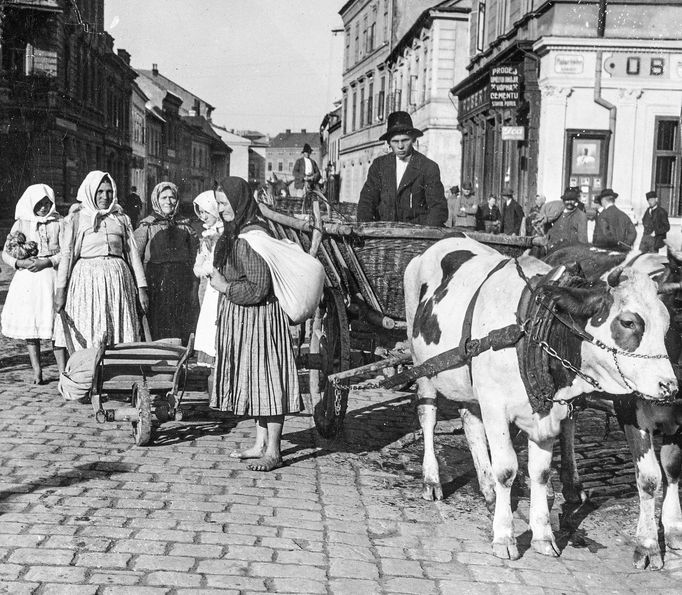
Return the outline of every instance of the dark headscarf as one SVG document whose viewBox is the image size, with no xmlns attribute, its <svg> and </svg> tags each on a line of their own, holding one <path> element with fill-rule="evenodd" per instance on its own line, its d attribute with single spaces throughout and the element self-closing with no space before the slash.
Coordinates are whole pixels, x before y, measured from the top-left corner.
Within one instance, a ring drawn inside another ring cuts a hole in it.
<svg viewBox="0 0 682 595">
<path fill-rule="evenodd" d="M 243 179 L 238 177 L 226 177 L 216 190 L 222 190 L 235 214 L 233 221 L 225 222 L 223 234 L 218 241 L 215 249 L 214 266 L 219 269 L 223 267 L 231 254 L 238 235 L 244 227 L 256 225 L 268 231 L 267 225 L 261 217 L 259 208 L 247 182 Z"/>
</svg>

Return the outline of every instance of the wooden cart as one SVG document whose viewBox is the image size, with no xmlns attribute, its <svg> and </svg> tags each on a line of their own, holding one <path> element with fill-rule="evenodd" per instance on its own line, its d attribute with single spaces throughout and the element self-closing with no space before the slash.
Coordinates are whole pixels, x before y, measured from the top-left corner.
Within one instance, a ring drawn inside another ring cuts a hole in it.
<svg viewBox="0 0 682 595">
<path fill-rule="evenodd" d="M 319 192 L 311 192 L 307 199 L 311 205 L 311 213 L 304 215 L 295 214 L 299 209 L 288 204 L 287 212 L 261 204 L 261 211 L 276 237 L 292 240 L 321 261 L 326 270 L 326 284 L 322 300 L 313 319 L 299 335 L 301 350 L 300 365 L 309 371 L 309 389 L 316 427 L 323 437 L 333 437 L 341 429 L 346 410 L 349 382 L 391 367 L 411 364 L 411 357 L 407 348 L 406 326 L 403 295 L 403 275 L 408 262 L 438 240 L 461 234 L 459 230 L 394 223 L 356 223 L 333 208 Z M 529 237 L 516 237 L 466 231 L 467 235 L 510 256 L 517 256 L 539 241 Z M 324 218 L 320 212 L 326 207 Z"/>
</svg>

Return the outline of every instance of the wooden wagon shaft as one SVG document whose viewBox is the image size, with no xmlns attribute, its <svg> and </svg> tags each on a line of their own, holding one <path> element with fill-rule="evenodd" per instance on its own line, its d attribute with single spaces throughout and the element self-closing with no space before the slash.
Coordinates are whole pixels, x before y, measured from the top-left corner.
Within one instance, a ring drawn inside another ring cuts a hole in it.
<svg viewBox="0 0 682 595">
<path fill-rule="evenodd" d="M 394 356 L 353 369 L 344 371 L 334 374 L 328 376 L 328 381 L 332 383 L 338 382 L 347 379 L 361 376 L 382 370 L 385 368 L 408 363 L 412 360 L 410 352 Z"/>
</svg>

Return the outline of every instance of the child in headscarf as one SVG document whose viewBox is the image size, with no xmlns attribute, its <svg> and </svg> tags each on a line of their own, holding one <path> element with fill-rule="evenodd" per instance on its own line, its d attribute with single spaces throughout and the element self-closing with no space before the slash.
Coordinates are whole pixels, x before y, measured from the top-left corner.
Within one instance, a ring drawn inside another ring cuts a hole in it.
<svg viewBox="0 0 682 595">
<path fill-rule="evenodd" d="M 185 345 L 195 328 L 198 306 L 198 280 L 194 277 L 192 269 L 198 245 L 197 235 L 192 228 L 188 219 L 178 215 L 179 203 L 177 186 L 170 182 L 161 182 L 154 187 L 151 196 L 153 213 L 141 221 L 134 234 L 140 258 L 144 264 L 149 290 L 149 305 L 148 318 L 153 341 L 163 338 L 180 338 Z"/>
<path fill-rule="evenodd" d="M 61 219 L 55 208 L 55 199 L 53 189 L 43 184 L 36 184 L 28 187 L 18 201 L 15 211 L 15 222 L 7 239 L 2 255 L 3 261 L 16 270 L 8 291 L 1 319 L 2 332 L 5 336 L 16 339 L 25 339 L 33 372 L 33 384 L 42 384 L 43 379 L 40 355 L 40 340 L 52 340 L 54 328 L 54 297 L 57 269 L 60 259 L 59 239 Z M 64 371 L 66 359 L 65 349 L 54 347 L 54 353 L 60 373 Z M 36 254 L 27 257 L 28 252 L 12 248 L 34 241 Z"/>
<path fill-rule="evenodd" d="M 208 281 L 201 286 L 205 286 L 195 336 L 195 348 L 198 352 L 198 363 L 212 365 L 215 355 L 216 324 L 218 311 L 218 302 L 219 294 L 208 282 L 213 272 L 214 249 L 218 239 L 223 231 L 223 223 L 220 216 L 219 207 L 214 191 L 210 190 L 199 194 L 193 201 L 196 215 L 203 223 L 204 229 L 194 267 L 194 273 L 197 278 Z"/>
<path fill-rule="evenodd" d="M 63 237 L 61 242 L 62 258 L 59 266 L 55 304 L 58 311 L 64 310 L 75 350 L 99 346 L 103 340 L 108 345 L 139 340 L 138 296 L 142 310 L 146 310 L 148 303 L 144 271 L 136 248 L 130 221 L 117 204 L 116 185 L 107 172 L 93 171 L 86 176 L 77 193 L 78 204 L 65 220 Z M 61 320 L 55 326 L 55 345 L 66 346 L 65 330 Z"/>
<path fill-rule="evenodd" d="M 255 229 L 268 231 L 246 181 L 240 178 L 228 177 L 216 191 L 224 226 L 224 232 L 217 244 L 215 252 L 215 269 L 211 277 L 211 285 L 222 294 L 219 309 L 217 329 L 215 383 L 210 405 L 238 415 L 254 417 L 256 422 L 255 444 L 251 448 L 231 453 L 231 457 L 241 459 L 255 459 L 248 468 L 258 471 L 270 471 L 282 465 L 280 445 L 284 416 L 302 410 L 298 378 L 288 320 L 273 293 L 271 273 L 266 263 L 240 235 Z"/>
</svg>

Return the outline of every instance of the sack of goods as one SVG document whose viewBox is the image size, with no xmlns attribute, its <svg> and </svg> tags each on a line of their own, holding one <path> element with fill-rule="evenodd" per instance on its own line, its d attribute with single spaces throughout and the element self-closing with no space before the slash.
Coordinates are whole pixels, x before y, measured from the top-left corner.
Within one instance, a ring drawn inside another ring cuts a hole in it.
<svg viewBox="0 0 682 595">
<path fill-rule="evenodd" d="M 80 400 L 89 396 L 92 384 L 94 374 L 95 360 L 99 349 L 93 348 L 78 351 L 72 354 L 67 363 L 65 372 L 60 375 L 58 387 L 58 392 L 67 400 Z"/>
<path fill-rule="evenodd" d="M 260 255 L 268 265 L 271 273 L 274 293 L 279 301 L 281 307 L 293 324 L 299 324 L 313 316 L 321 298 L 324 285 L 325 275 L 324 267 L 317 259 L 309 255 L 297 244 L 289 240 L 275 239 L 263 231 L 253 230 L 238 236 L 247 241 L 252 249 Z"/>
</svg>

